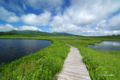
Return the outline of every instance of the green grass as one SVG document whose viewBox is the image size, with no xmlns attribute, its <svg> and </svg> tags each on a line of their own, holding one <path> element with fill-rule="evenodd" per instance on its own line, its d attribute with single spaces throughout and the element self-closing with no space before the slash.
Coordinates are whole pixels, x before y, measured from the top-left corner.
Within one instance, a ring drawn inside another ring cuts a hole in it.
<svg viewBox="0 0 120 80">
<path fill-rule="evenodd" d="M 28 56 L 26 56 L 9 64 L 0 66 L 0 80 L 23 80 L 21 79 L 25 78 L 25 80 L 53 80 L 55 75 L 56 74 L 57 74 L 61 71 L 63 64 L 64 61 L 67 56 L 68 52 L 69 54 L 70 47 L 65 45 L 65 43 L 67 43 L 79 49 L 81 54 L 83 58 L 84 63 L 87 65 L 88 71 L 92 80 L 119 80 L 120 78 L 120 56 L 120 51 L 114 51 L 104 52 L 96 51 L 87 47 L 88 44 L 93 45 L 96 43 L 99 43 L 103 41 L 120 41 L 120 38 L 115 36 L 115 37 L 77 37 L 71 36 L 73 37 L 51 37 L 53 36 L 45 37 L 32 37 L 18 36 L 20 37 L 13 35 L 15 36 L 0 36 L 1 39 L 38 39 L 51 40 L 53 44 L 50 46 L 42 50 Z M 82 41 L 77 41 L 61 40 L 59 39 L 79 39 Z"/>
<path fill-rule="evenodd" d="M 73 46 L 78 48 L 79 49 L 81 54 L 83 58 L 84 63 L 87 65 L 87 68 L 89 72 L 90 76 L 92 80 L 119 80 L 120 78 L 120 63 L 119 65 L 120 61 L 120 51 L 114 51 L 104 52 L 96 51 L 92 49 L 86 47 L 88 46 L 85 45 L 89 44 L 93 44 L 97 42 L 99 42 L 99 40 L 95 41 L 96 40 L 92 41 L 94 40 L 74 41 L 65 41 L 65 40 L 63 41 Z"/>
<path fill-rule="evenodd" d="M 120 51 L 108 51 L 110 52 L 105 52 L 108 54 L 120 56 Z"/>
<path fill-rule="evenodd" d="M 53 39 L 33 37 L 4 37 L 6 36 L 0 38 L 15 39 L 44 39 L 51 40 L 53 44 L 48 47 L 43 49 L 42 50 L 30 55 L 26 56 L 23 57 L 18 60 L 14 61 L 11 63 L 3 65 L 0 66 L 0 80 L 23 80 L 21 79 L 25 78 L 25 80 L 53 80 L 55 75 L 56 74 L 60 72 L 62 68 L 63 64 L 64 61 L 67 56 L 68 52 L 69 54 L 70 47 L 66 45 L 62 42 L 54 39 L 53 41 Z"/>
</svg>

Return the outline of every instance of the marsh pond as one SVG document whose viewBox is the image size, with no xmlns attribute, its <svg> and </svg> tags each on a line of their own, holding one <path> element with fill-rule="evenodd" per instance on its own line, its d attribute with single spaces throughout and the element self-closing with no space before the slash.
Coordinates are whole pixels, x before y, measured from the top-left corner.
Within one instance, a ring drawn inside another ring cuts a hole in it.
<svg viewBox="0 0 120 80">
<path fill-rule="evenodd" d="M 104 41 L 100 43 L 96 43 L 95 45 L 88 45 L 88 48 L 91 48 L 95 50 L 102 51 L 106 51 L 104 52 L 109 51 L 120 51 L 120 41 Z"/>
<path fill-rule="evenodd" d="M 29 55 L 38 51 L 51 45 L 52 44 L 51 41 L 43 40 L 38 40 L 24 39 L 0 39 L 0 64 L 4 63 L 8 63 L 12 61 L 16 60 L 24 56 Z"/>
</svg>

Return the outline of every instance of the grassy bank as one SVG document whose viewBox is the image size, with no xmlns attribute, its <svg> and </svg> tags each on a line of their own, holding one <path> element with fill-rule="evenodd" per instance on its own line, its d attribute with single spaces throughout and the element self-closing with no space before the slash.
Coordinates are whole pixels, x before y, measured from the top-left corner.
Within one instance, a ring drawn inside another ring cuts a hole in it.
<svg viewBox="0 0 120 80">
<path fill-rule="evenodd" d="M 81 54 L 83 58 L 84 63 L 86 64 L 91 78 L 93 80 L 119 80 L 120 78 L 120 63 L 119 65 L 120 61 L 120 51 L 116 51 L 104 52 L 96 51 L 92 49 L 88 48 L 87 47 L 88 44 L 93 44 L 97 42 L 100 42 L 100 40 L 97 40 L 93 39 L 95 40 L 90 39 L 92 40 L 77 41 L 65 41 L 67 40 L 63 41 L 73 46 L 78 48 L 79 49 Z"/>
<path fill-rule="evenodd" d="M 59 41 L 54 39 L 54 40 L 50 38 L 49 39 L 47 38 L 31 37 L 14 37 L 2 36 L 4 37 L 0 37 L 0 38 L 7 39 L 40 39 L 51 40 L 53 44 L 48 47 L 43 49 L 42 50 L 30 55 L 23 57 L 18 60 L 14 61 L 11 63 L 4 65 L 0 65 L 0 80 L 23 80 L 21 79 L 30 80 L 53 80 L 53 79 L 55 75 L 56 74 L 61 71 L 63 64 L 64 61 L 67 56 L 68 52 L 69 54 L 70 47 L 65 45 L 63 42 Z"/>
</svg>

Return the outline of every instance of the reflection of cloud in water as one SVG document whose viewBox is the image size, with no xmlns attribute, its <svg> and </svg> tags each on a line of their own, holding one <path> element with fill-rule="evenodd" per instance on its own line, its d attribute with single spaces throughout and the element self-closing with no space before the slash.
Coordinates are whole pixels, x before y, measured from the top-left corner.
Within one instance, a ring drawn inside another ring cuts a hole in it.
<svg viewBox="0 0 120 80">
<path fill-rule="evenodd" d="M 116 46 L 120 46 L 120 41 L 104 41 L 100 44 L 109 45 Z"/>
<path fill-rule="evenodd" d="M 3 63 L 8 63 L 17 59 L 21 58 L 21 57 L 29 55 L 29 54 L 37 52 L 37 51 L 49 46 L 50 44 L 51 46 L 51 42 L 50 41 L 42 40 L 31 40 L 27 39 L 29 40 L 25 39 L 23 40 L 21 39 L 0 39 L 0 64 Z"/>
<path fill-rule="evenodd" d="M 104 41 L 101 43 L 96 43 L 93 47 L 92 45 L 88 45 L 88 47 L 94 49 L 94 50 L 105 51 L 120 51 L 120 41 Z"/>
<path fill-rule="evenodd" d="M 25 54 L 34 53 L 32 52 L 37 46 L 37 42 L 38 44 L 37 40 L 21 40 L 21 48 L 23 49 L 25 50 L 23 50 Z M 31 45 L 32 43 L 32 47 Z"/>
</svg>

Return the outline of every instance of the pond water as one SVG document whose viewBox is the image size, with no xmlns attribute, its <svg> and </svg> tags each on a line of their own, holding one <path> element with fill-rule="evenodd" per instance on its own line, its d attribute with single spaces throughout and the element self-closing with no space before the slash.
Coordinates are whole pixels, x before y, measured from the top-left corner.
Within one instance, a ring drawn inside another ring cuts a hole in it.
<svg viewBox="0 0 120 80">
<path fill-rule="evenodd" d="M 104 41 L 100 43 L 96 43 L 95 45 L 88 45 L 89 48 L 91 48 L 95 50 L 102 51 L 106 51 L 104 52 L 109 51 L 120 51 L 120 41 Z"/>
<path fill-rule="evenodd" d="M 52 43 L 50 41 L 44 40 L 36 40 L 22 39 L 0 39 L 0 64 L 4 63 L 8 63 L 15 60 L 27 55 L 37 52 L 37 51 L 47 47 L 51 45 Z"/>
</svg>

